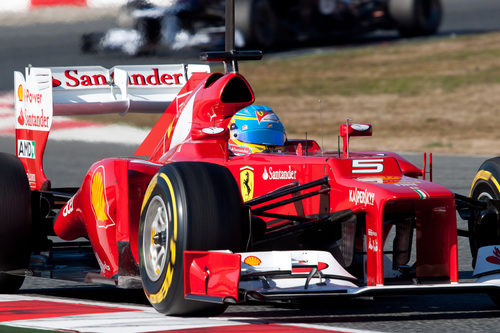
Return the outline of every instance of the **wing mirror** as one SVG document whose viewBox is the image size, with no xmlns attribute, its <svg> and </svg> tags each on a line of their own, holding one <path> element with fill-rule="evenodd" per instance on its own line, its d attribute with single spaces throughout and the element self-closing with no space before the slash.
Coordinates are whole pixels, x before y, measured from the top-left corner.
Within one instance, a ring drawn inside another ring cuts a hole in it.
<svg viewBox="0 0 500 333">
<path fill-rule="evenodd" d="M 349 138 L 356 136 L 372 136 L 372 124 L 365 124 L 355 123 L 351 124 L 349 123 L 350 119 L 348 119 L 345 124 L 340 124 L 340 136 L 343 140 L 343 151 L 344 157 L 349 157 Z"/>
</svg>

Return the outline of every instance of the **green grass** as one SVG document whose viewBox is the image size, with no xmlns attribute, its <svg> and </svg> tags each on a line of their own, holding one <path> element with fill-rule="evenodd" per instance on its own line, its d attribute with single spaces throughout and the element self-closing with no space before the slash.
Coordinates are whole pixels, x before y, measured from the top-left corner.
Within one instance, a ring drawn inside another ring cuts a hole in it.
<svg viewBox="0 0 500 333">
<path fill-rule="evenodd" d="M 42 333 L 47 332 L 45 333 L 52 332 L 58 332 L 60 331 L 52 330 L 44 330 L 29 328 L 23 328 L 10 326 L 4 325 L 0 325 L 0 333 L 26 333 L 35 332 Z"/>
<path fill-rule="evenodd" d="M 336 94 L 346 96 L 385 94 L 415 95 L 438 89 L 452 91 L 469 85 L 500 83 L 500 64 L 497 60 L 500 55 L 500 45 L 496 42 L 498 34 L 483 35 L 422 41 L 415 43 L 398 43 L 390 45 L 372 46 L 351 50 L 329 51 L 323 54 L 306 56 L 282 60 L 272 59 L 258 63 L 244 64 L 239 66 L 253 85 L 257 95 L 308 95 L 321 96 L 327 94 Z M 495 40 L 489 44 L 488 38 Z"/>
</svg>

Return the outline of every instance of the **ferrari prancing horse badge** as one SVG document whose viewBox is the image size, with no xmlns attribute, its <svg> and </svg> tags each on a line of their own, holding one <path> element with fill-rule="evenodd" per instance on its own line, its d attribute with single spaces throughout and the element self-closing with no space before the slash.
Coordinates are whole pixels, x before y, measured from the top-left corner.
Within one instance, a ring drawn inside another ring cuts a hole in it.
<svg viewBox="0 0 500 333">
<path fill-rule="evenodd" d="M 248 166 L 243 166 L 245 167 L 240 168 L 240 186 L 242 197 L 244 201 L 245 202 L 250 200 L 253 199 L 254 189 L 254 170 L 252 167 Z"/>
</svg>

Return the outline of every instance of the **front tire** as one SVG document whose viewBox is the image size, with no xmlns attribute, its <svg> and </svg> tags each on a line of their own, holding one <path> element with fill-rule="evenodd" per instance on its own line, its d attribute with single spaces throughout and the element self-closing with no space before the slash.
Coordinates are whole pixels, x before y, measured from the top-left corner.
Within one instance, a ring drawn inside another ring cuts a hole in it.
<svg viewBox="0 0 500 333">
<path fill-rule="evenodd" d="M 18 158 L 10 154 L 0 153 L 0 268 L 0 293 L 14 293 L 18 291 L 24 280 L 24 275 L 14 275 L 3 273 L 9 271 L 17 271 L 18 274 L 23 274 L 23 270 L 28 267 L 31 252 L 32 228 L 31 191 L 25 170 L 22 164 Z"/>
<path fill-rule="evenodd" d="M 471 197 L 480 201 L 495 200 L 500 199 L 500 190 L 497 183 L 500 179 L 500 156 L 484 162 L 479 169 L 471 188 Z M 473 259 L 473 267 L 475 267 L 479 248 L 484 246 L 500 244 L 500 228 L 496 219 L 489 221 L 483 221 L 480 226 L 470 219 L 468 225 L 470 234 L 469 239 L 470 246 Z M 493 292 L 488 295 L 497 306 L 500 306 L 500 293 Z"/>
<path fill-rule="evenodd" d="M 442 17 L 442 7 L 441 0 L 389 0 L 389 11 L 390 15 L 394 21 L 399 32 L 404 37 L 428 36 L 436 33 L 440 25 Z"/>
<path fill-rule="evenodd" d="M 471 188 L 470 194 L 471 198 L 482 201 L 494 199 L 500 199 L 500 191 L 496 184 L 500 179 L 500 156 L 484 162 L 479 169 Z M 473 266 L 474 268 L 477 256 L 477 252 L 480 247 L 491 245 L 495 245 L 500 243 L 500 237 L 498 227 L 496 221 L 487 221 L 478 226 L 475 221 L 469 220 L 468 224 L 469 234 L 470 232 L 469 240 L 471 252 L 473 259 Z"/>
<path fill-rule="evenodd" d="M 230 171 L 222 166 L 208 163 L 194 162 L 178 162 L 164 165 L 152 179 L 146 192 L 141 213 L 139 233 L 139 259 L 141 276 L 145 293 L 153 307 L 161 313 L 172 315 L 215 315 L 223 312 L 228 306 L 184 300 L 183 254 L 185 250 L 221 250 L 242 251 L 244 242 L 241 207 L 242 203 L 238 187 Z"/>
</svg>

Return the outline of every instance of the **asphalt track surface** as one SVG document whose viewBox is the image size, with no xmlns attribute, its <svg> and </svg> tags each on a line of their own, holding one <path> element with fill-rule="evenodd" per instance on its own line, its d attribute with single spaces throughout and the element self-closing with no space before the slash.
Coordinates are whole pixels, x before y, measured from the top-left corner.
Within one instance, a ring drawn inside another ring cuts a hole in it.
<svg viewBox="0 0 500 333">
<path fill-rule="evenodd" d="M 270 306 L 231 306 L 224 315 L 231 317 L 246 317 L 263 319 L 272 322 L 291 322 L 327 325 L 390 332 L 496 332 L 500 326 L 500 312 L 485 294 L 443 295 L 397 297 L 378 297 L 374 299 L 362 299 L 311 305 L 305 308 Z M 72 64 L 112 66 L 116 64 L 149 63 L 166 63 L 177 62 L 180 58 L 170 59 L 154 57 L 136 59 L 122 56 L 96 55 L 80 55 L 78 37 L 82 32 L 103 30 L 113 25 L 113 20 L 100 20 L 79 24 L 53 24 L 25 25 L 13 27 L 0 27 L 0 91 L 12 89 L 12 70 L 22 70 L 28 63 L 37 66 L 52 66 Z M 77 142 L 49 142 L 46 152 L 45 171 L 55 186 L 78 186 L 86 171 L 93 162 L 104 157 L 130 155 L 134 150 L 133 146 L 92 144 Z M 466 34 L 500 30 L 500 0 L 444 0 L 446 12 L 440 34 L 444 37 L 454 34 Z M 47 280 L 28 279 L 20 292 L 24 294 L 102 300 L 119 303 L 146 304 L 141 292 L 121 290 L 100 286 L 91 286 Z M 435 181 L 461 194 L 467 194 L 473 175 L 485 157 L 449 156 L 434 156 Z M 459 251 L 461 277 L 469 277 L 471 272 L 470 257 L 466 241 L 460 238 Z M 384 32 L 366 38 L 355 45 L 397 40 L 395 34 Z M 0 151 L 14 152 L 14 140 L 11 138 L 0 138 Z M 404 156 L 420 165 L 422 156 L 410 154 Z M 327 48 L 339 46 L 327 44 Z M 182 59 L 188 61 L 195 58 Z"/>
</svg>

